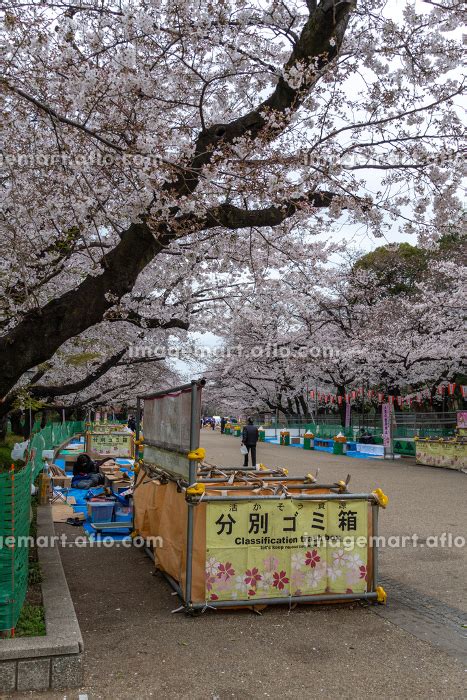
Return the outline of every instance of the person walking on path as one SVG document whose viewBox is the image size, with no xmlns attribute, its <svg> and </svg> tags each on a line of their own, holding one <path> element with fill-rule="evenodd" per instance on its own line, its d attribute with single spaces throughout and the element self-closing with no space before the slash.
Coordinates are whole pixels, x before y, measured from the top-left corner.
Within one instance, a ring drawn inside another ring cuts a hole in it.
<svg viewBox="0 0 467 700">
<path fill-rule="evenodd" d="M 224 434 L 225 431 L 226 421 L 225 417 L 222 417 L 220 422 L 221 434 Z"/>
<path fill-rule="evenodd" d="M 258 428 L 254 425 L 253 420 L 249 417 L 247 425 L 244 426 L 242 433 L 242 444 L 246 447 L 248 451 L 244 458 L 244 467 L 248 467 L 248 457 L 251 453 L 251 459 L 252 467 L 256 467 L 256 447 L 258 440 Z"/>
</svg>

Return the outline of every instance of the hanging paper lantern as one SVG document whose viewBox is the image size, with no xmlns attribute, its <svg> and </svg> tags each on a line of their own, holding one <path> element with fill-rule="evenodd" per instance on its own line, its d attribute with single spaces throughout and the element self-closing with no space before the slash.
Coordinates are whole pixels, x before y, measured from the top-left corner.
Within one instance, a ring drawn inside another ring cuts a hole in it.
<svg viewBox="0 0 467 700">
<path fill-rule="evenodd" d="M 378 393 L 378 402 L 381 403 L 383 402 L 384 398 L 384 394 L 382 393 Z"/>
<path fill-rule="evenodd" d="M 394 402 L 394 396 L 390 395 L 389 397 L 388 395 L 388 401 L 390 405 L 391 403 L 391 406 Z"/>
<path fill-rule="evenodd" d="M 315 391 L 313 390 L 312 390 L 308 393 L 310 393 L 310 398 L 313 399 L 314 399 L 315 395 Z"/>
<path fill-rule="evenodd" d="M 402 406 L 403 400 L 402 396 L 398 396 L 397 398 L 397 402 L 400 407 Z"/>
<path fill-rule="evenodd" d="M 342 403 L 342 399 L 344 398 L 340 395 L 337 396 L 337 400 L 339 407 Z"/>
<path fill-rule="evenodd" d="M 448 392 L 451 396 L 454 394 L 456 385 L 455 383 L 449 383 L 448 386 Z"/>
<path fill-rule="evenodd" d="M 464 399 L 467 399 L 467 385 L 461 385 L 461 389 L 462 395 Z"/>
</svg>

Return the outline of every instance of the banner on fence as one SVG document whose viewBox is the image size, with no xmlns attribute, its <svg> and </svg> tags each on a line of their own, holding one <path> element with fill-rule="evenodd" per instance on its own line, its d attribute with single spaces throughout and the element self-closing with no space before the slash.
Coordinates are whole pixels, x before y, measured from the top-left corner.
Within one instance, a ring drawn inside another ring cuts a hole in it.
<svg viewBox="0 0 467 700">
<path fill-rule="evenodd" d="M 323 593 L 359 593 L 367 591 L 368 533 L 368 502 L 363 500 L 316 502 L 296 499 L 272 500 L 209 502 L 206 509 L 206 600 L 239 600 L 313 595 Z"/>
<path fill-rule="evenodd" d="M 446 467 L 460 470 L 461 469 L 467 468 L 467 444 L 460 442 L 445 442 L 418 440 L 416 442 L 416 462 L 420 464 L 431 466 Z"/>
<path fill-rule="evenodd" d="M 383 440 L 383 444 L 385 448 L 389 448 L 391 445 L 391 406 L 388 402 L 382 405 L 382 418 Z"/>
</svg>

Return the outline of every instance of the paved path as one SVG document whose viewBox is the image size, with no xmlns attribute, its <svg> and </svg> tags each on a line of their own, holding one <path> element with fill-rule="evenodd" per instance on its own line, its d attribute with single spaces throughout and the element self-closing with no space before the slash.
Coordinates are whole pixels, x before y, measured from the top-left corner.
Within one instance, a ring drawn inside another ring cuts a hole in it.
<svg viewBox="0 0 467 700">
<path fill-rule="evenodd" d="M 86 650 L 86 685 L 79 691 L 90 699 L 135 700 L 150 698 L 236 699 L 263 698 L 391 698 L 438 698 L 453 700 L 466 696 L 467 667 L 465 631 L 462 627 L 465 609 L 466 549 L 423 547 L 402 549 L 386 549 L 381 552 L 381 574 L 389 596 L 388 606 L 344 606 L 300 607 L 290 612 L 284 607 L 270 607 L 261 617 L 247 611 L 210 613 L 195 619 L 170 613 L 178 604 L 162 577 L 153 576 L 151 562 L 140 550 L 119 548 L 101 549 L 68 547 L 62 551 L 62 558 L 84 638 Z M 288 467 L 291 474 L 303 474 L 320 467 L 320 480 L 334 480 L 352 473 L 351 490 L 370 490 L 379 485 L 390 497 L 390 505 L 380 518 L 381 535 L 418 534 L 425 546 L 431 536 L 448 532 L 465 535 L 465 502 L 466 474 L 416 466 L 407 460 L 391 462 L 360 460 L 261 444 L 258 456 L 263 463 Z M 203 431 L 202 444 L 207 448 L 209 461 L 227 466 L 241 463 L 238 439 Z M 65 693 L 35 694 L 31 696 L 57 700 Z M 78 700 L 78 690 L 66 694 L 67 700 Z M 68 533 L 76 534 L 70 526 L 63 526 Z"/>
</svg>

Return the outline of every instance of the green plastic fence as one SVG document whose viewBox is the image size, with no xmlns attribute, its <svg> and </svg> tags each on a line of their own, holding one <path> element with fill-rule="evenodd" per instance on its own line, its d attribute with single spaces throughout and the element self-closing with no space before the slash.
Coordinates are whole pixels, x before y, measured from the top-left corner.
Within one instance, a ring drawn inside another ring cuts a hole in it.
<svg viewBox="0 0 467 700">
<path fill-rule="evenodd" d="M 31 469 L 29 466 L 17 472 L 13 470 L 0 475 L 0 536 L 1 540 L 0 553 L 0 630 L 6 630 L 13 629 L 18 619 L 26 594 L 28 579 L 28 546 L 18 539 L 28 537 L 30 520 L 31 482 Z"/>
<path fill-rule="evenodd" d="M 84 422 L 69 422 L 65 423 L 53 423 L 32 435 L 29 447 L 30 459 L 24 467 L 0 474 L 0 631 L 15 629 L 26 595 L 28 582 L 28 539 L 30 525 L 31 503 L 31 485 L 43 467 L 42 454 L 43 449 L 52 449 L 71 436 L 84 432 Z"/>
</svg>

